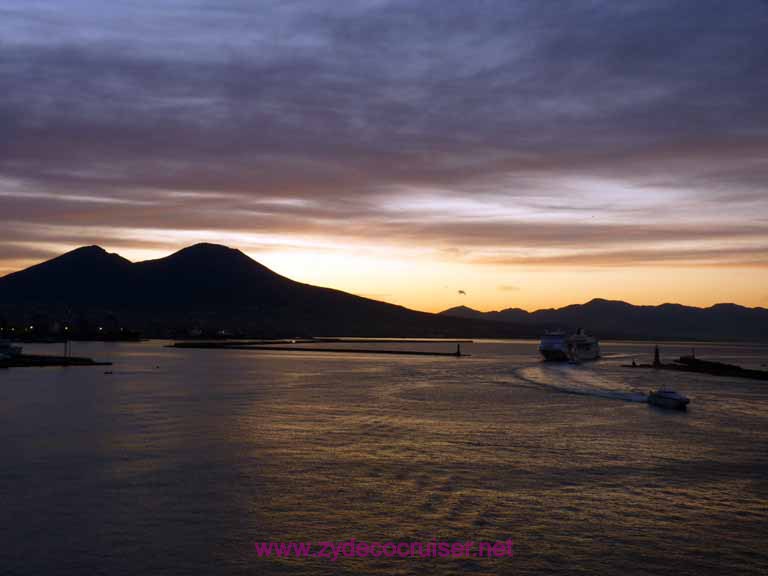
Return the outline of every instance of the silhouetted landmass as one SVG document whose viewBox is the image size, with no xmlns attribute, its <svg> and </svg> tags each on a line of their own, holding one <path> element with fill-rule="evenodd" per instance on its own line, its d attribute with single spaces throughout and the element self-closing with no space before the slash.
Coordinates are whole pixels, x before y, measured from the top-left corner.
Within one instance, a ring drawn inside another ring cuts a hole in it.
<svg viewBox="0 0 768 576">
<path fill-rule="evenodd" d="M 559 327 L 570 330 L 583 327 L 602 338 L 685 339 L 706 340 L 768 340 L 768 308 L 749 308 L 733 304 L 719 304 L 706 308 L 700 308 L 675 304 L 664 304 L 657 306 L 637 306 L 621 301 L 594 299 L 584 304 L 576 304 L 557 309 L 544 309 L 532 312 L 514 308 L 484 313 L 462 306 L 442 311 L 442 315 L 478 320 L 488 320 L 504 323 L 512 322 L 518 325 L 542 328 Z"/>
<path fill-rule="evenodd" d="M 6 330 L 13 328 L 15 338 L 70 337 L 116 339 L 133 330 L 148 337 L 211 336 L 286 337 L 308 336 L 513 337 L 530 336 L 530 328 L 419 312 L 335 290 L 298 283 L 275 273 L 237 250 L 213 244 L 197 244 L 160 259 L 134 263 L 96 246 L 84 247 L 0 279 L 0 321 Z"/>
<path fill-rule="evenodd" d="M 0 368 L 46 367 L 77 366 L 104 366 L 111 365 L 111 362 L 99 362 L 90 358 L 67 356 L 37 355 L 31 355 L 23 354 L 9 358 L 0 358 Z"/>
<path fill-rule="evenodd" d="M 673 304 L 657 306 L 635 306 L 624 302 L 596 299 L 584 304 L 532 312 L 513 308 L 487 314 L 462 306 L 433 315 L 339 291 L 295 282 L 274 272 L 237 250 L 214 244 L 197 244 L 160 259 L 134 263 L 96 246 L 83 247 L 0 279 L 0 329 L 5 337 L 17 339 L 42 339 L 71 338 L 134 339 L 139 332 L 146 337 L 243 337 L 266 338 L 325 336 L 393 337 L 537 337 L 546 329 L 583 327 L 602 338 L 768 339 L 768 309 L 722 304 L 703 309 Z"/>
<path fill-rule="evenodd" d="M 768 381 L 768 371 L 745 368 L 737 365 L 713 361 L 702 360 L 691 355 L 680 357 L 672 363 L 664 363 L 656 361 L 652 364 L 639 364 L 623 365 L 623 367 L 632 368 L 679 371 L 684 372 L 691 372 L 716 376 L 754 379 Z"/>
</svg>

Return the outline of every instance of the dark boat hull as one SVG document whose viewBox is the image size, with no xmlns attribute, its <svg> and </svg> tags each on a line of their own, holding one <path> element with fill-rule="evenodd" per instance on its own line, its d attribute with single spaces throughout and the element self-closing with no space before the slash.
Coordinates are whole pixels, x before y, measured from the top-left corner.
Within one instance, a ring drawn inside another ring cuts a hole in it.
<svg viewBox="0 0 768 576">
<path fill-rule="evenodd" d="M 568 361 L 569 359 L 568 355 L 564 352 L 559 350 L 540 350 L 540 352 L 546 361 L 561 362 Z"/>
</svg>

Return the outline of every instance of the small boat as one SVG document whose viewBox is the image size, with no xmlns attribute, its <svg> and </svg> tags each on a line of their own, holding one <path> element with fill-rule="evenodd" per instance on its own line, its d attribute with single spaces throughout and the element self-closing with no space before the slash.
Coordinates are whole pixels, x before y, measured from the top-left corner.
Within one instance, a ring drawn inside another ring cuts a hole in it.
<svg viewBox="0 0 768 576">
<path fill-rule="evenodd" d="M 20 355 L 22 351 L 22 347 L 18 346 L 12 345 L 10 341 L 6 340 L 0 340 L 0 359 L 9 359 Z"/>
<path fill-rule="evenodd" d="M 690 400 L 686 397 L 674 391 L 661 388 L 659 390 L 651 391 L 648 396 L 648 403 L 655 406 L 665 408 L 680 410 L 686 410 Z"/>
<path fill-rule="evenodd" d="M 576 364 L 586 360 L 594 360 L 600 357 L 600 350 L 598 340 L 586 334 L 583 329 L 579 329 L 575 334 L 568 335 L 563 331 L 548 331 L 541 338 L 539 350 L 546 361 L 566 361 Z"/>
</svg>

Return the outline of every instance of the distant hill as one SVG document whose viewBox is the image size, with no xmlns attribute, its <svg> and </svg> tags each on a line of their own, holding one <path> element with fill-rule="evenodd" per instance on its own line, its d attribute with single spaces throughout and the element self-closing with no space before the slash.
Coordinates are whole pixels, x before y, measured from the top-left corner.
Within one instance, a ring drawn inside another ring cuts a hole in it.
<svg viewBox="0 0 768 576">
<path fill-rule="evenodd" d="M 118 333 L 122 330 L 136 330 L 148 336 L 208 335 L 219 333 L 244 336 L 409 336 L 438 337 L 527 336 L 529 328 L 420 312 L 334 290 L 295 282 L 272 271 L 238 250 L 214 244 L 197 244 L 160 259 L 134 263 L 96 246 L 83 247 L 29 268 L 0 278 L 0 324 L 43 336 L 60 334 L 66 325 L 69 334 Z"/>
<path fill-rule="evenodd" d="M 444 310 L 441 315 L 477 320 L 485 319 L 501 323 L 512 323 L 542 329 L 559 327 L 570 331 L 582 327 L 602 338 L 687 339 L 768 340 L 768 308 L 749 308 L 733 304 L 719 304 L 706 308 L 700 308 L 675 304 L 664 304 L 657 306 L 637 306 L 621 301 L 594 299 L 584 304 L 576 304 L 557 309 L 543 309 L 531 313 L 515 308 L 484 313 L 464 306 Z"/>
<path fill-rule="evenodd" d="M 439 314 L 464 318 L 492 320 L 498 322 L 528 322 L 530 319 L 530 313 L 522 309 L 516 308 L 505 309 L 501 311 L 481 312 L 465 306 L 458 306 L 442 312 Z"/>
</svg>

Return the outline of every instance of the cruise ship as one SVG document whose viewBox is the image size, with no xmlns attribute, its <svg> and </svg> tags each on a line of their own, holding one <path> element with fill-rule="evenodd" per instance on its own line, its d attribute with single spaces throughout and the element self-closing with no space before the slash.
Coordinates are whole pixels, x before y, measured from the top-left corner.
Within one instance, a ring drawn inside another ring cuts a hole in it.
<svg viewBox="0 0 768 576">
<path fill-rule="evenodd" d="M 583 329 L 579 329 L 575 334 L 568 335 L 565 331 L 553 331 L 547 332 L 542 336 L 539 347 L 539 350 L 546 361 L 562 361 L 579 362 L 587 360 L 594 360 L 600 357 L 599 341 L 595 338 L 586 334 Z"/>
</svg>

